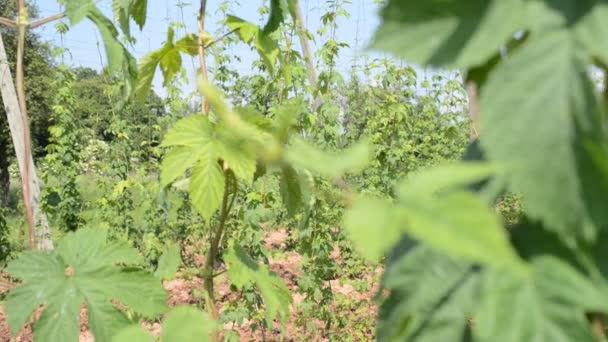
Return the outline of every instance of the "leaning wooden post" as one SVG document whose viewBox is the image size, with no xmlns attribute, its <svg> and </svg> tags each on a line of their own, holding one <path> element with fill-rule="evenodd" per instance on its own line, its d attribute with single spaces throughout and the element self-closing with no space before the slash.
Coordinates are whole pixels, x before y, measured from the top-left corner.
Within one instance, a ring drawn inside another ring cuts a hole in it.
<svg viewBox="0 0 608 342">
<path fill-rule="evenodd" d="M 6 52 L 1 34 L 0 35 L 0 93 L 2 98 L 13 143 L 20 172 L 29 189 L 29 197 L 24 199 L 31 207 L 36 237 L 30 236 L 30 244 L 33 237 L 35 240 L 35 247 L 44 250 L 53 250 L 53 245 L 48 220 L 45 214 L 41 209 L 40 204 L 40 184 L 31 152 L 26 153 L 25 144 L 26 131 L 30 129 L 24 122 L 11 72 L 9 66 Z M 27 168 L 27 175 L 24 174 Z"/>
</svg>

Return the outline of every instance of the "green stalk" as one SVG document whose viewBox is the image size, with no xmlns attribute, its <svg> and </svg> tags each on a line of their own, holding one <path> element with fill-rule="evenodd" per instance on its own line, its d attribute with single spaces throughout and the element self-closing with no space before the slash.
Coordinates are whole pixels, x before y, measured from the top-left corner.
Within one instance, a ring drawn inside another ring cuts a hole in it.
<svg viewBox="0 0 608 342">
<path fill-rule="evenodd" d="M 204 297 L 207 310 L 211 317 L 215 320 L 219 320 L 219 311 L 216 305 L 214 287 L 214 277 L 218 274 L 214 274 L 214 263 L 218 256 L 227 220 L 235 199 L 237 189 L 236 180 L 229 169 L 225 169 L 224 174 L 225 182 L 225 186 L 220 213 L 220 221 L 213 235 L 208 254 L 205 263 L 203 272 L 205 296 Z M 211 338 L 214 342 L 219 340 L 219 331 L 213 332 Z M 229 199 L 231 192 L 233 196 Z"/>
</svg>

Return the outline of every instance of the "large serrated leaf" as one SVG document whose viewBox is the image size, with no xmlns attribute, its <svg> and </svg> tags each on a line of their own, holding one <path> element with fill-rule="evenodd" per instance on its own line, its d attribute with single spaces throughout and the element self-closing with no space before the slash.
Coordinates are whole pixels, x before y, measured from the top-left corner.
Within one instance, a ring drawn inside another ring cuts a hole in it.
<svg viewBox="0 0 608 342">
<path fill-rule="evenodd" d="M 163 341 L 198 342 L 210 341 L 209 335 L 218 327 L 208 314 L 190 307 L 178 307 L 170 312 L 167 316 L 163 324 L 163 329 L 162 333 Z"/>
<path fill-rule="evenodd" d="M 514 273 L 525 273 L 525 267 L 510 245 L 507 234 L 494 210 L 478 197 L 466 190 L 465 186 L 488 176 L 493 169 L 478 163 L 463 163 L 454 165 L 444 165 L 409 179 L 400 186 L 400 197 L 394 206 L 378 200 L 360 200 L 346 215 L 346 228 L 362 250 L 371 258 L 376 258 L 384 254 L 391 245 L 396 242 L 403 233 L 407 233 L 413 238 L 448 255 L 496 267 L 507 267 Z M 382 229 L 382 239 L 364 239 L 377 229 Z"/>
<path fill-rule="evenodd" d="M 246 139 L 240 139 L 233 134 L 225 125 L 218 125 L 216 130 L 219 142 L 217 145 L 218 153 L 227 164 L 228 168 L 232 170 L 238 179 L 249 185 L 252 183 L 256 168 L 256 156 L 251 142 Z"/>
<path fill-rule="evenodd" d="M 266 320 L 270 327 L 273 319 L 278 319 L 282 324 L 286 323 L 289 313 L 289 306 L 292 301 L 291 295 L 285 284 L 279 276 L 269 270 L 267 266 L 256 263 L 246 252 L 243 248 L 237 245 L 233 244 L 225 256 L 225 260 L 228 265 L 228 273 L 230 280 L 236 287 L 241 288 L 251 282 L 255 283 L 261 294 L 266 308 Z"/>
<path fill-rule="evenodd" d="M 156 69 L 160 67 L 163 77 L 165 87 L 174 79 L 176 74 L 181 70 L 182 64 L 181 53 L 192 55 L 197 53 L 197 43 L 195 39 L 192 35 L 188 35 L 174 43 L 174 37 L 175 33 L 173 28 L 169 27 L 166 41 L 160 49 L 153 51 L 144 56 L 140 62 L 139 67 L 139 73 L 138 80 L 135 91 L 136 97 L 141 101 L 145 99 L 150 92 Z"/>
<path fill-rule="evenodd" d="M 225 189 L 225 184 L 223 171 L 218 163 L 218 157 L 214 150 L 210 147 L 206 150 L 200 152 L 200 158 L 197 165 L 193 170 L 190 179 L 189 191 L 192 203 L 206 220 L 210 219 L 213 214 L 221 205 Z"/>
<path fill-rule="evenodd" d="M 489 272 L 483 283 L 484 287 L 481 305 L 476 317 L 476 341 L 506 342 L 511 341 L 566 341 L 597 342 L 597 338 L 593 333 L 584 313 L 599 309 L 605 313 L 607 309 L 604 293 L 590 281 L 563 262 L 556 258 L 548 256 L 540 256 L 533 261 L 533 272 L 531 277 L 527 278 L 514 277 L 510 274 L 498 271 Z"/>
<path fill-rule="evenodd" d="M 161 174 L 160 178 L 161 186 L 165 187 L 174 182 L 178 178 L 183 175 L 186 171 L 194 166 L 198 160 L 198 157 L 195 150 L 189 147 L 176 147 L 167 152 L 163 158 L 161 168 Z"/>
<path fill-rule="evenodd" d="M 205 342 L 210 341 L 210 334 L 218 328 L 216 322 L 211 319 L 208 314 L 199 310 L 189 307 L 182 306 L 174 309 L 168 313 L 162 325 L 162 342 Z M 120 331 L 112 340 L 112 342 L 149 342 L 154 341 L 150 333 L 138 325 L 133 325 Z"/>
<path fill-rule="evenodd" d="M 271 72 L 274 68 L 279 52 L 279 46 L 276 40 L 273 39 L 266 34 L 256 25 L 240 18 L 229 15 L 226 20 L 227 27 L 236 32 L 241 40 L 242 41 L 247 44 L 252 44 Z"/>
<path fill-rule="evenodd" d="M 89 317 L 89 325 L 96 340 L 107 341 L 119 329 L 125 327 L 128 323 L 127 316 L 113 305 L 111 301 L 116 301 L 146 317 L 152 317 L 165 312 L 167 295 L 159 281 L 147 272 L 133 268 L 127 269 L 116 264 L 133 263 L 130 258 L 136 253 L 122 244 L 108 244 L 105 240 L 105 234 L 88 230 L 83 230 L 67 235 L 58 245 L 54 252 L 47 254 L 39 252 L 25 254 L 8 265 L 7 270 L 10 275 L 23 281 L 22 285 L 9 293 L 5 306 L 11 331 L 16 334 L 39 306 L 45 306 L 43 313 L 34 325 L 35 341 L 77 341 L 79 332 L 81 303 L 85 303 Z M 76 246 L 81 246 L 79 253 Z"/>
<path fill-rule="evenodd" d="M 210 139 L 210 136 L 213 132 L 213 127 L 208 118 L 201 115 L 192 115 L 188 117 L 180 120 L 167 132 L 160 146 L 167 147 L 175 146 L 196 147 L 208 143 Z"/>
<path fill-rule="evenodd" d="M 454 163 L 446 163 L 433 168 L 426 168 L 408 177 L 408 179 L 397 186 L 397 193 L 400 197 L 424 195 L 432 195 L 457 188 L 462 189 L 463 185 L 474 184 L 491 176 L 499 169 L 495 166 L 485 162 L 456 162 Z"/>
<path fill-rule="evenodd" d="M 240 18 L 235 16 L 228 15 L 226 19 L 226 24 L 229 29 L 236 31 L 240 39 L 245 43 L 250 43 L 259 32 L 259 28 L 258 26 Z"/>
<path fill-rule="evenodd" d="M 287 5 L 285 0 L 270 0 L 270 14 L 268 20 L 263 29 L 263 34 L 269 34 L 273 32 L 278 29 L 280 25 L 285 19 L 285 13 L 287 10 Z"/>
<path fill-rule="evenodd" d="M 182 264 L 180 244 L 172 243 L 170 244 L 166 244 L 163 249 L 163 252 L 159 259 L 157 268 L 155 272 L 155 276 L 163 280 L 170 280 L 174 278 L 179 268 Z"/>
<path fill-rule="evenodd" d="M 525 2 L 521 0 L 471 0 L 467 1 L 449 0 L 428 0 L 424 1 L 406 0 L 390 0 L 382 12 L 383 21 L 374 38 L 373 48 L 389 52 L 405 59 L 409 62 L 439 66 L 461 67 L 465 68 L 482 64 L 498 51 L 525 23 Z"/>
<path fill-rule="evenodd" d="M 192 173 L 189 180 L 189 192 L 194 205 L 201 213 L 205 219 L 209 219 L 221 204 L 225 189 L 225 173 L 219 161 L 224 160 L 223 167 L 230 169 L 240 181 L 250 184 L 256 171 L 256 155 L 250 140 L 240 138 L 227 129 L 223 123 L 212 124 L 206 116 L 196 115 L 178 121 L 175 125 L 166 135 L 161 145 L 174 148 L 166 154 L 161 167 L 161 182 L 163 186 L 168 185 L 189 169 L 193 167 Z"/>
<path fill-rule="evenodd" d="M 154 342 L 154 340 L 150 333 L 142 327 L 138 325 L 134 325 L 123 329 L 111 339 L 112 342 Z"/>
<path fill-rule="evenodd" d="M 577 43 L 569 31 L 557 30 L 530 37 L 521 47 L 492 73 L 481 95 L 481 123 L 483 135 L 482 146 L 489 160 L 506 165 L 508 169 L 501 176 L 508 185 L 510 191 L 522 194 L 529 214 L 534 218 L 543 220 L 551 228 L 564 233 L 589 236 L 589 232 L 584 235 L 578 227 L 590 217 L 585 204 L 583 178 L 590 175 L 581 175 L 577 169 L 578 159 L 577 142 L 601 125 L 598 104 L 593 92 L 593 86 L 587 76 L 588 60 L 581 45 Z M 505 83 L 514 86 L 508 91 L 504 90 Z M 535 89 L 534 96 L 530 96 L 529 89 Z"/>
<path fill-rule="evenodd" d="M 344 226 L 348 232 L 350 238 L 362 255 L 372 261 L 378 262 L 391 247 L 397 243 L 403 234 L 403 221 L 400 217 L 400 213 L 393 207 L 391 203 L 385 200 L 368 198 L 364 198 L 356 202 L 346 213 L 344 217 Z"/>
<path fill-rule="evenodd" d="M 130 0 L 112 0 L 112 10 L 114 17 L 115 22 L 119 24 L 121 30 L 128 36 L 130 35 L 130 25 L 129 10 Z"/>
<path fill-rule="evenodd" d="M 67 1 L 66 6 L 66 15 L 69 20 L 71 25 L 76 25 L 85 18 L 90 11 L 95 5 L 92 0 L 73 0 L 71 1 Z"/>
<path fill-rule="evenodd" d="M 587 6 L 587 11 L 582 11 L 579 22 L 575 25 L 575 32 L 577 36 L 584 44 L 587 49 L 595 56 L 599 57 L 605 65 L 608 65 L 608 41 L 605 39 L 608 34 L 608 24 L 605 19 L 608 15 L 608 2 L 601 0 L 591 1 L 591 4 L 584 4 Z M 580 2 L 575 0 L 571 0 L 571 2 Z"/>
<path fill-rule="evenodd" d="M 130 96 L 134 88 L 137 76 L 137 67 L 135 58 L 132 56 L 118 38 L 118 32 L 112 23 L 100 10 L 93 6 L 86 15 L 98 28 L 104 44 L 109 71 L 118 75 L 124 79 L 126 84 L 125 93 Z"/>
<path fill-rule="evenodd" d="M 494 211 L 481 199 L 468 192 L 455 192 L 436 199 L 411 198 L 403 201 L 401 207 L 406 220 L 405 231 L 413 237 L 449 255 L 461 257 L 488 265 L 499 266 L 509 265 L 512 269 L 517 270 L 523 266 L 511 247 L 505 230 L 502 226 L 499 218 Z"/>
<path fill-rule="evenodd" d="M 290 166 L 286 165 L 281 167 L 280 191 L 283 202 L 287 210 L 290 215 L 295 215 L 302 206 L 303 204 L 303 195 L 298 172 Z"/>
<path fill-rule="evenodd" d="M 70 21 L 70 25 L 76 25 L 86 17 L 98 28 L 105 48 L 108 70 L 112 73 L 120 77 L 125 81 L 122 87 L 124 98 L 127 98 L 132 95 L 137 76 L 137 67 L 135 59 L 120 41 L 118 31 L 110 19 L 107 18 L 96 6 L 92 0 L 74 0 L 66 2 L 66 14 Z"/>
<path fill-rule="evenodd" d="M 131 36 L 130 21 L 132 18 L 141 30 L 145 24 L 147 15 L 147 0 L 112 0 L 112 8 L 115 20 L 119 25 L 123 33 L 128 36 Z"/>
<path fill-rule="evenodd" d="M 594 57 L 599 57 L 604 64 L 608 64 L 608 43 L 605 38 L 608 33 L 608 25 L 605 19 L 608 14 L 608 3 L 604 0 L 539 0 L 531 3 L 530 7 L 531 9 L 529 17 L 530 21 L 528 25 L 533 31 L 541 32 L 547 30 L 552 30 L 558 28 L 567 29 L 571 31 L 574 35 Z"/>
<path fill-rule="evenodd" d="M 148 0 L 132 0 L 130 6 L 130 14 L 132 18 L 141 30 L 144 26 L 146 22 L 147 16 Z"/>
<path fill-rule="evenodd" d="M 473 313 L 477 294 L 479 273 L 469 264 L 449 258 L 423 246 L 417 246 L 400 254 L 388 263 L 382 286 L 392 292 L 381 304 L 378 328 L 378 341 L 407 341 L 424 342 L 447 341 L 464 341 L 467 334 L 467 321 Z"/>
<path fill-rule="evenodd" d="M 325 177 L 333 178 L 341 176 L 347 173 L 356 173 L 365 167 L 371 159 L 372 150 L 368 141 L 363 140 L 339 152 L 330 152 L 322 151 L 307 143 L 302 139 L 295 139 L 287 150 L 285 158 L 294 166 L 306 169 Z"/>
</svg>

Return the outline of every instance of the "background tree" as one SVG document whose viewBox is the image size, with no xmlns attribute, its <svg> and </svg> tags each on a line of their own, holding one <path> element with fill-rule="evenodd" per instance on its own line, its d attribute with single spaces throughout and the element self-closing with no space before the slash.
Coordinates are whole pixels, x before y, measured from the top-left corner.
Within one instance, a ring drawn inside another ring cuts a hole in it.
<svg viewBox="0 0 608 342">
<path fill-rule="evenodd" d="M 143 102 L 136 102 L 130 103 L 120 109 L 116 108 L 117 96 L 113 91 L 112 87 L 117 81 L 104 71 L 99 72 L 93 69 L 80 67 L 73 70 L 75 74 L 75 81 L 78 85 L 75 90 L 77 119 L 83 127 L 87 128 L 92 138 L 110 142 L 113 138 L 110 127 L 113 120 L 120 119 L 126 120 L 129 125 L 140 126 L 153 125 L 156 118 L 166 115 L 166 113 L 162 99 L 153 90 Z M 139 136 L 140 142 L 143 138 Z"/>
</svg>

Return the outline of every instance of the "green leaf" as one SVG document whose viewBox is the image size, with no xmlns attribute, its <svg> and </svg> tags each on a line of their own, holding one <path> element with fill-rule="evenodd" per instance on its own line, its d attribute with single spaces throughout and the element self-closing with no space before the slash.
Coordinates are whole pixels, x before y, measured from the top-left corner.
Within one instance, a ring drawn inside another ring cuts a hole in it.
<svg viewBox="0 0 608 342">
<path fill-rule="evenodd" d="M 209 219 L 221 204 L 225 189 L 224 171 L 219 163 L 221 158 L 237 178 L 247 184 L 251 184 L 256 170 L 256 155 L 251 141 L 234 134 L 222 123 L 212 124 L 206 116 L 196 115 L 178 121 L 175 125 L 166 135 L 161 145 L 167 147 L 174 147 L 166 155 L 163 161 L 161 169 L 161 182 L 163 186 L 168 185 L 190 168 L 194 166 L 189 183 L 189 192 L 194 205 L 205 219 Z"/>
<path fill-rule="evenodd" d="M 226 20 L 226 24 L 229 29 L 236 31 L 241 41 L 247 44 L 253 43 L 253 45 L 260 56 L 266 64 L 271 72 L 274 68 L 279 52 L 279 47 L 278 42 L 268 36 L 268 34 L 263 34 L 262 30 L 256 25 L 234 16 L 228 15 Z"/>
<path fill-rule="evenodd" d="M 200 115 L 192 115 L 180 120 L 167 132 L 161 144 L 164 147 L 180 146 L 191 147 L 197 147 L 209 143 L 210 137 L 213 133 L 213 126 L 207 117 Z"/>
<path fill-rule="evenodd" d="M 138 69 L 138 78 L 135 91 L 135 95 L 137 99 L 141 101 L 145 99 L 150 92 L 152 84 L 155 74 L 155 72 L 160 62 L 162 51 L 161 53 L 162 47 L 161 50 L 154 51 L 149 53 L 143 57 L 139 64 Z"/>
<path fill-rule="evenodd" d="M 104 302 L 94 306 L 95 307 L 87 307 L 87 313 L 89 321 L 89 327 L 94 336 L 101 341 L 108 341 L 117 332 L 133 323 L 123 312 L 119 310 L 111 303 Z"/>
<path fill-rule="evenodd" d="M 219 143 L 217 145 L 218 153 L 227 164 L 227 165 L 234 173 L 238 179 L 249 185 L 252 183 L 256 168 L 256 156 L 251 142 L 246 139 L 240 139 L 233 134 L 225 125 L 217 125 L 217 132 Z"/>
<path fill-rule="evenodd" d="M 505 54 L 511 54 L 523 44 L 529 36 L 529 33 L 525 32 L 522 36 L 512 38 L 500 51 L 495 54 L 483 64 L 468 69 L 466 73 L 466 83 L 470 82 L 474 82 L 478 90 L 479 89 L 483 89 L 489 75 L 500 62 Z"/>
<path fill-rule="evenodd" d="M 193 56 L 198 54 L 198 50 L 199 44 L 197 36 L 193 34 L 187 34 L 176 42 L 174 46 L 176 50 L 189 55 Z"/>
<path fill-rule="evenodd" d="M 142 327 L 138 325 L 133 325 L 122 330 L 112 338 L 111 342 L 154 342 L 154 340 L 148 331 Z"/>
<path fill-rule="evenodd" d="M 585 5 L 587 11 L 581 11 L 574 29 L 574 31 L 578 38 L 585 46 L 590 53 L 600 58 L 604 64 L 608 64 L 608 43 L 605 38 L 608 34 L 608 26 L 605 19 L 608 15 L 608 3 L 602 0 L 589 1 L 592 5 Z"/>
<path fill-rule="evenodd" d="M 464 191 L 449 194 L 436 199 L 425 199 L 414 197 L 402 201 L 402 207 L 407 220 L 405 231 L 413 237 L 451 256 L 462 257 L 488 265 L 497 266 L 509 266 L 511 270 L 519 272 L 523 270 L 523 264 L 511 247 L 505 230 L 502 226 L 499 217 L 486 203 L 472 194 Z"/>
<path fill-rule="evenodd" d="M 163 249 L 163 252 L 158 261 L 158 266 L 154 275 L 162 280 L 170 280 L 174 278 L 178 270 L 182 263 L 181 252 L 179 244 L 166 244 Z"/>
<path fill-rule="evenodd" d="M 289 311 L 289 306 L 292 302 L 292 298 L 288 289 L 280 277 L 269 270 L 267 266 L 256 263 L 246 252 L 243 248 L 234 243 L 229 249 L 225 256 L 225 260 L 228 266 L 228 275 L 232 284 L 238 288 L 242 288 L 251 282 L 255 283 L 261 294 L 266 308 L 266 319 L 269 327 L 275 318 L 280 320 L 283 325 L 287 322 Z"/>
<path fill-rule="evenodd" d="M 128 71 L 127 75 L 132 76 L 134 70 L 124 69 L 126 65 L 129 69 L 130 67 L 132 57 L 118 39 L 118 32 L 110 20 L 106 17 L 96 7 L 87 14 L 89 19 L 95 23 L 100 32 L 105 48 L 109 70 L 113 72 L 120 72 L 126 70 Z"/>
<path fill-rule="evenodd" d="M 167 152 L 162 160 L 160 181 L 162 186 L 165 187 L 174 182 L 178 178 L 183 175 L 186 171 L 194 166 L 198 160 L 196 153 L 191 147 L 176 147 Z"/>
<path fill-rule="evenodd" d="M 190 307 L 177 307 L 167 314 L 162 325 L 162 342 L 169 342 L 176 341 L 183 342 L 203 342 L 210 341 L 209 334 L 218 328 L 217 324 L 210 318 L 208 314 Z M 139 325 L 133 325 L 120 331 L 112 340 L 112 342 L 150 342 L 154 341 L 151 335 Z"/>
<path fill-rule="evenodd" d="M 171 49 L 166 51 L 164 55 L 160 59 L 160 63 L 159 63 L 161 71 L 162 72 L 164 81 L 163 84 L 166 87 L 170 85 L 174 78 L 182 68 L 182 59 L 180 53 L 175 49 Z"/>
<path fill-rule="evenodd" d="M 201 342 L 210 341 L 209 335 L 218 328 L 216 324 L 207 313 L 195 309 L 190 307 L 178 307 L 170 312 L 167 316 L 162 327 L 162 340 L 168 342 L 172 341 L 189 342 Z"/>
<path fill-rule="evenodd" d="M 114 19 L 119 25 L 122 31 L 128 36 L 130 35 L 130 25 L 129 10 L 129 6 L 130 0 L 112 0 L 112 8 Z"/>
<path fill-rule="evenodd" d="M 303 196 L 302 191 L 299 180 L 299 176 L 296 170 L 290 166 L 286 165 L 281 167 L 280 190 L 283 202 L 287 209 L 289 214 L 293 216 L 302 207 L 303 203 Z"/>
<path fill-rule="evenodd" d="M 253 39 L 259 32 L 259 28 L 257 25 L 253 24 L 235 16 L 228 15 L 226 20 L 226 24 L 229 29 L 237 32 L 238 35 L 242 42 L 249 44 Z"/>
<path fill-rule="evenodd" d="M 608 42 L 604 39 L 608 33 L 608 25 L 606 25 L 605 18 L 608 13 L 608 4 L 603 0 L 587 0 L 583 1 L 571 0 L 544 0 L 531 2 L 529 14 L 530 21 L 529 25 L 533 31 L 541 32 L 550 30 L 561 29 L 566 29 L 570 31 L 577 40 L 583 44 L 585 49 L 595 57 L 599 57 L 604 64 L 608 63 Z"/>
<path fill-rule="evenodd" d="M 397 186 L 397 194 L 402 197 L 409 196 L 430 195 L 459 188 L 461 189 L 466 185 L 473 184 L 486 179 L 494 174 L 498 168 L 489 163 L 483 162 L 455 162 L 451 163 L 447 163 L 431 168 L 426 168 L 410 176 L 406 181 Z"/>
<path fill-rule="evenodd" d="M 286 151 L 285 159 L 297 167 L 307 169 L 322 176 L 330 178 L 335 178 L 341 176 L 346 173 L 356 173 L 368 164 L 371 158 L 372 151 L 367 140 L 362 140 L 350 147 L 339 152 L 327 152 L 321 151 L 310 145 L 301 139 L 295 139 Z"/>
<path fill-rule="evenodd" d="M 118 32 L 112 23 L 103 13 L 93 6 L 87 14 L 87 17 L 95 24 L 99 31 L 103 41 L 107 58 L 109 71 L 118 75 L 124 79 L 126 84 L 126 94 L 131 96 L 137 77 L 137 67 L 135 58 L 132 56 L 118 38 Z"/>
<path fill-rule="evenodd" d="M 255 125 L 243 119 L 240 114 L 231 110 L 227 107 L 222 95 L 218 89 L 202 79 L 199 83 L 199 89 L 201 93 L 208 101 L 213 112 L 220 118 L 221 122 L 230 133 L 233 139 L 237 141 L 247 141 L 255 146 L 255 150 L 258 156 L 266 160 L 277 160 L 282 150 L 282 147 L 271 134 L 259 128 Z"/>
<path fill-rule="evenodd" d="M 576 254 L 573 250 L 565 245 L 565 244 L 555 232 L 547 230 L 538 222 L 531 222 L 528 217 L 523 217 L 518 224 L 510 229 L 511 240 L 512 244 L 522 258 L 527 261 L 532 260 L 539 256 L 548 255 L 560 258 L 563 261 L 567 261 L 580 270 L 584 269 L 578 263 Z"/>
<path fill-rule="evenodd" d="M 521 29 L 526 19 L 526 3 L 521 0 L 471 0 L 467 1 L 449 0 L 430 0 L 421 2 L 413 0 L 390 0 L 382 12 L 383 21 L 376 33 L 372 47 L 379 50 L 387 51 L 412 63 L 438 66 L 461 67 L 466 68 L 482 64 L 492 56 Z"/>
<path fill-rule="evenodd" d="M 388 204 L 377 200 L 363 200 L 350 209 L 346 216 L 346 227 L 355 241 L 369 258 L 375 259 L 387 251 L 387 247 L 396 242 L 403 233 L 407 233 L 413 238 L 451 256 L 463 258 L 480 263 L 497 267 L 507 267 L 515 273 L 525 272 L 525 267 L 511 246 L 506 232 L 493 208 L 472 193 L 465 190 L 464 186 L 484 178 L 493 172 L 493 168 L 480 163 L 461 163 L 434 168 L 409 179 L 399 186 L 399 200 L 392 209 Z M 382 238 L 365 238 L 374 235 L 374 227 L 382 231 Z"/>
<path fill-rule="evenodd" d="M 48 303 L 44 312 L 50 312 L 54 314 L 42 314 L 39 319 L 35 324 L 34 337 L 36 341 L 78 341 L 80 330 L 80 317 L 81 303 L 83 299 L 78 292 L 77 288 L 71 284 L 66 283 L 62 293 L 55 293 L 56 296 L 62 296 L 62 302 L 55 301 Z"/>
<path fill-rule="evenodd" d="M 474 312 L 480 274 L 469 264 L 449 258 L 423 246 L 418 246 L 399 254 L 396 258 L 388 263 L 383 281 L 383 287 L 391 292 L 389 297 L 384 300 L 380 308 L 378 328 L 378 341 L 407 341 L 424 342 L 447 341 L 463 341 L 467 333 L 467 321 Z"/>
<path fill-rule="evenodd" d="M 86 17 L 95 6 L 94 2 L 91 0 L 70 0 L 72 1 L 67 1 L 66 6 L 66 15 L 69 20 L 71 25 L 76 25 Z"/>
<path fill-rule="evenodd" d="M 286 5 L 284 0 L 270 0 L 270 14 L 267 22 L 263 29 L 263 34 L 269 34 L 277 30 L 282 22 L 285 20 L 285 15 Z"/>
<path fill-rule="evenodd" d="M 153 51 L 143 57 L 139 65 L 139 76 L 135 92 L 137 98 L 141 101 L 145 100 L 150 92 L 156 69 L 160 66 L 164 81 L 164 86 L 168 86 L 182 68 L 182 59 L 180 53 L 185 53 L 191 55 L 197 54 L 198 42 L 193 35 L 188 35 L 179 40 L 178 42 L 174 43 L 174 37 L 175 33 L 173 27 L 168 28 L 166 41 L 160 49 Z"/>
<path fill-rule="evenodd" d="M 209 220 L 215 211 L 220 207 L 225 189 L 224 174 L 218 162 L 218 157 L 212 148 L 208 146 L 208 149 L 200 152 L 200 158 L 198 164 L 193 170 L 190 179 L 189 191 L 191 198 L 193 204 L 205 219 Z"/>
<path fill-rule="evenodd" d="M 122 78 L 125 84 L 122 88 L 124 97 L 127 98 L 132 94 L 137 77 L 137 67 L 135 58 L 132 56 L 118 38 L 118 31 L 111 21 L 98 9 L 92 0 L 72 0 L 66 2 L 66 14 L 70 21 L 70 25 L 75 25 L 87 18 L 98 28 L 104 44 L 108 65 L 108 70 L 112 73 Z"/>
<path fill-rule="evenodd" d="M 78 235 L 74 234 L 67 235 L 62 239 L 61 243 L 57 248 L 57 253 L 65 260 L 77 260 L 79 264 L 71 264 L 85 271 L 95 270 L 108 264 L 140 265 L 143 264 L 144 260 L 137 250 L 128 245 L 126 242 L 106 242 L 107 236 L 107 232 L 103 230 L 82 230 Z"/>
<path fill-rule="evenodd" d="M 112 7 L 115 21 L 118 22 L 121 29 L 125 35 L 130 36 L 130 20 L 133 19 L 141 30 L 146 23 L 147 5 L 147 0 L 112 0 Z"/>
<path fill-rule="evenodd" d="M 533 264 L 533 275 L 528 278 L 514 277 L 508 273 L 497 271 L 490 272 L 484 279 L 484 289 L 480 308 L 476 316 L 477 320 L 475 332 L 477 341 L 505 342 L 510 341 L 597 341 L 584 314 L 599 309 L 603 312 L 607 311 L 605 296 L 594 284 L 557 258 L 544 256 L 536 258 Z"/>
<path fill-rule="evenodd" d="M 297 124 L 298 114 L 306 110 L 306 104 L 300 100 L 291 101 L 278 105 L 273 108 L 274 116 L 272 124 L 275 137 L 282 143 L 287 143 L 289 139 L 290 134 Z"/>
<path fill-rule="evenodd" d="M 67 287 L 66 281 L 57 275 L 63 274 L 64 270 L 63 264 L 56 258 L 52 258 L 42 253 L 26 253 L 16 260 L 10 263 L 7 268 L 7 272 L 13 277 L 23 279 L 29 279 L 30 283 L 25 283 L 10 292 L 7 298 L 4 308 L 8 314 L 7 321 L 13 335 L 16 336 L 19 331 L 31 316 L 34 311 L 47 302 L 47 298 L 55 296 L 62 290 L 60 289 Z M 53 277 L 47 277 L 50 273 Z"/>
<path fill-rule="evenodd" d="M 130 7 L 130 14 L 133 19 L 138 26 L 142 30 L 146 22 L 147 14 L 148 0 L 132 0 Z"/>
<path fill-rule="evenodd" d="M 589 218 L 583 194 L 583 178 L 590 176 L 578 173 L 576 142 L 601 127 L 600 113 L 591 83 L 586 74 L 589 61 L 582 48 L 567 31 L 552 31 L 531 37 L 492 73 L 481 95 L 481 125 L 484 136 L 481 143 L 489 160 L 506 165 L 507 169 L 500 176 L 508 185 L 511 192 L 522 194 L 527 211 L 532 218 L 543 220 L 551 228 L 561 232 L 581 235 L 580 225 Z M 508 91 L 504 90 L 505 83 L 514 86 Z M 529 96 L 528 89 L 535 89 L 534 96 Z"/>
<path fill-rule="evenodd" d="M 68 234 L 58 245 L 56 250 L 48 254 L 40 252 L 27 253 L 9 264 L 6 271 L 12 276 L 20 279 L 24 282 L 7 296 L 5 307 L 8 316 L 7 320 L 13 334 L 17 333 L 38 307 L 45 306 L 43 313 L 34 325 L 35 341 L 76 341 L 79 333 L 81 304 L 85 302 L 89 316 L 89 325 L 96 340 L 109 340 L 114 333 L 129 323 L 124 313 L 115 308 L 111 301 L 118 301 L 135 312 L 146 317 L 153 317 L 165 311 L 167 295 L 158 280 L 148 273 L 137 269 L 120 267 L 116 264 L 132 263 L 130 257 L 137 256 L 137 252 L 119 243 L 108 244 L 105 240 L 105 233 L 88 230 L 81 230 L 75 233 Z"/>
<path fill-rule="evenodd" d="M 348 232 L 350 237 L 361 254 L 370 260 L 376 262 L 399 241 L 404 232 L 403 223 L 399 213 L 388 201 L 384 200 L 368 198 L 364 198 L 357 201 L 346 213 L 344 217 L 344 226 Z"/>
<path fill-rule="evenodd" d="M 256 50 L 262 59 L 265 63 L 271 73 L 273 71 L 277 61 L 280 51 L 278 42 L 273 39 L 269 36 L 258 33 L 255 38 L 254 42 L 254 46 Z"/>
</svg>

